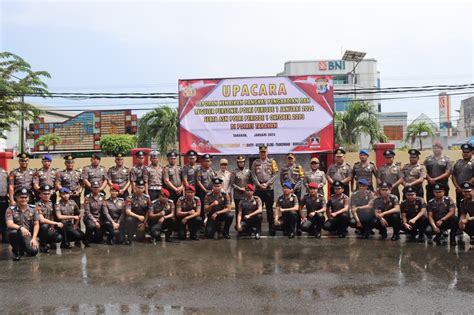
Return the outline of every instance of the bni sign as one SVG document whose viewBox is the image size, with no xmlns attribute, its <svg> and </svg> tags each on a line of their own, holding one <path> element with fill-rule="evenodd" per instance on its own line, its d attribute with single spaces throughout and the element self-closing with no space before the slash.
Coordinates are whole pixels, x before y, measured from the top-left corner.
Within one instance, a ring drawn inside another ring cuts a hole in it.
<svg viewBox="0 0 474 315">
<path fill-rule="evenodd" d="M 322 71 L 341 70 L 345 70 L 345 62 L 344 60 L 340 60 L 338 61 L 319 61 L 318 64 L 319 70 Z"/>
</svg>

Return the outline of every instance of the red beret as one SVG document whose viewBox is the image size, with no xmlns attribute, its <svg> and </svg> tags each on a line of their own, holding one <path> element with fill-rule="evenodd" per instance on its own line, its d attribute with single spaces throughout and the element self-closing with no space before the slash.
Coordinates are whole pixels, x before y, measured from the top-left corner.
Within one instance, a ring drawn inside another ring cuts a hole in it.
<svg viewBox="0 0 474 315">
<path fill-rule="evenodd" d="M 247 184 L 246 187 L 246 189 L 248 189 L 252 191 L 255 191 L 255 189 L 253 185 L 251 184 Z"/>
<path fill-rule="evenodd" d="M 170 192 L 166 189 L 164 187 L 161 191 L 161 194 L 167 197 L 171 196 L 170 195 Z"/>
<path fill-rule="evenodd" d="M 120 191 L 120 186 L 117 184 L 112 184 L 111 189 L 118 191 Z"/>
<path fill-rule="evenodd" d="M 319 187 L 319 185 L 317 183 L 313 182 L 309 183 L 308 186 L 309 188 L 318 189 Z"/>
<path fill-rule="evenodd" d="M 196 188 L 192 185 L 188 185 L 187 189 L 192 191 L 195 192 L 196 192 Z"/>
</svg>

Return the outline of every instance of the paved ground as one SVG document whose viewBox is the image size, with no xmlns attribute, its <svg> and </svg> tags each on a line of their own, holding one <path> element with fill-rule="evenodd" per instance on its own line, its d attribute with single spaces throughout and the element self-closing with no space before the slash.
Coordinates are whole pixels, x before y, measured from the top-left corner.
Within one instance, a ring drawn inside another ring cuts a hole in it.
<svg viewBox="0 0 474 315">
<path fill-rule="evenodd" d="M 136 244 L 131 247 L 96 245 L 91 248 L 67 250 L 14 262 L 10 260 L 9 248 L 2 244 L 0 255 L 0 301 L 3 308 L 1 312 L 20 313 L 38 312 L 47 314 L 62 313 L 155 313 L 178 314 L 201 313 L 226 314 L 241 313 L 355 313 L 431 313 L 435 312 L 474 313 L 474 248 L 467 244 L 454 247 L 412 243 L 374 240 L 360 240 L 352 236 L 345 239 L 329 238 L 321 239 L 303 238 L 290 240 L 283 237 L 266 239 L 188 241 L 176 243 Z"/>
</svg>

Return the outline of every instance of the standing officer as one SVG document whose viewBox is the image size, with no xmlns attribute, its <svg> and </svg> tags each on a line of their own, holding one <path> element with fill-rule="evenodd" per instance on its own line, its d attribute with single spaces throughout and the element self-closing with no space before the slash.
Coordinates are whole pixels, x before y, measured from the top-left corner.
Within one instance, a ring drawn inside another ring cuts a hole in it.
<svg viewBox="0 0 474 315">
<path fill-rule="evenodd" d="M 295 155 L 292 153 L 287 153 L 287 161 L 288 161 L 287 165 L 282 168 L 280 172 L 280 184 L 283 185 L 283 183 L 288 181 L 292 183 L 294 188 L 293 187 L 293 192 L 297 197 L 299 201 L 301 198 L 301 194 L 303 183 L 304 175 L 304 171 L 301 165 L 297 164 Z"/>
<path fill-rule="evenodd" d="M 428 217 L 430 225 L 426 228 L 426 233 L 428 236 L 435 235 L 434 241 L 439 245 L 441 241 L 442 234 L 449 229 L 450 231 L 450 245 L 456 245 L 456 240 L 455 238 L 459 223 L 459 219 L 455 214 L 456 206 L 453 200 L 448 196 L 444 196 L 444 187 L 439 184 L 435 184 L 434 189 L 434 198 L 429 201 L 427 205 Z"/>
<path fill-rule="evenodd" d="M 28 203 L 32 203 L 34 198 L 33 197 L 33 183 L 34 171 L 28 167 L 30 155 L 25 153 L 21 153 L 17 155 L 19 163 L 19 167 L 10 172 L 9 177 L 9 197 L 11 206 L 16 205 L 16 202 L 14 196 L 14 192 L 18 191 L 22 188 L 26 188 L 29 194 L 29 198 Z"/>
<path fill-rule="evenodd" d="M 331 194 L 335 194 L 335 191 L 333 183 L 338 181 L 341 186 L 342 184 L 343 192 L 347 197 L 350 192 L 350 183 L 352 179 L 352 170 L 351 165 L 345 162 L 344 158 L 346 152 L 342 149 L 338 149 L 335 153 L 335 164 L 331 165 L 328 169 L 327 174 L 327 178 L 331 186 Z"/>
<path fill-rule="evenodd" d="M 94 153 L 91 157 L 91 164 L 83 168 L 82 173 L 82 178 L 84 186 L 84 196 L 90 195 L 91 189 L 91 183 L 95 182 L 99 183 L 99 191 L 103 192 L 108 183 L 107 172 L 105 167 L 100 165 L 101 157 L 98 153 Z"/>
<path fill-rule="evenodd" d="M 377 177 L 377 187 L 383 182 L 390 184 L 392 188 L 391 193 L 397 197 L 400 201 L 400 196 L 399 187 L 403 182 L 403 176 L 401 171 L 401 167 L 394 162 L 395 151 L 389 150 L 384 151 L 385 163 L 377 172 L 376 179 Z"/>
<path fill-rule="evenodd" d="M 55 211 L 57 219 L 63 223 L 63 228 L 61 229 L 62 235 L 62 241 L 61 248 L 65 248 L 69 249 L 73 247 L 70 242 L 76 242 L 76 246 L 80 246 L 79 241 L 83 241 L 85 246 L 85 237 L 84 233 L 80 230 L 80 223 L 82 216 L 80 212 L 80 209 L 76 202 L 70 199 L 71 193 L 68 187 L 63 187 L 59 190 L 60 196 L 60 201 L 55 206 Z"/>
<path fill-rule="evenodd" d="M 212 191 L 207 194 L 205 198 L 204 210 L 207 216 L 207 221 L 205 231 L 206 238 L 214 238 L 215 234 L 217 231 L 219 223 L 224 222 L 224 229 L 222 232 L 223 237 L 230 240 L 229 230 L 233 220 L 233 215 L 229 212 L 231 212 L 231 205 L 230 198 L 229 194 L 222 190 L 222 180 L 219 178 L 214 178 L 213 181 L 213 186 Z"/>
<path fill-rule="evenodd" d="M 387 238 L 387 227 L 393 227 L 393 234 L 391 240 L 394 241 L 399 240 L 399 234 L 401 226 L 400 207 L 398 198 L 390 193 L 392 187 L 388 183 L 382 182 L 379 187 L 380 193 L 379 197 L 375 198 L 374 203 L 375 216 L 377 220 L 375 228 L 379 230 L 383 239 Z"/>
<path fill-rule="evenodd" d="M 339 238 L 345 238 L 350 221 L 348 213 L 349 209 L 349 198 L 344 192 L 345 187 L 343 183 L 339 181 L 335 181 L 332 183 L 332 187 L 334 190 L 334 194 L 332 194 L 326 206 L 326 213 L 328 220 L 323 224 L 323 229 L 332 233 L 337 233 Z"/>
<path fill-rule="evenodd" d="M 199 170 L 200 166 L 197 162 L 197 152 L 193 150 L 189 150 L 186 154 L 188 159 L 188 164 L 186 164 L 183 168 L 182 172 L 183 182 L 185 188 L 189 186 L 190 185 L 194 185 L 192 186 L 196 187 L 196 179 L 197 171 Z"/>
<path fill-rule="evenodd" d="M 308 184 L 308 193 L 301 199 L 299 212 L 301 220 L 301 230 L 315 236 L 316 238 L 320 238 L 321 234 L 321 230 L 325 220 L 324 214 L 326 210 L 326 201 L 323 194 L 319 192 L 319 185 L 313 181 Z M 306 208 L 306 216 L 304 216 L 303 208 Z"/>
<path fill-rule="evenodd" d="M 110 191 L 110 197 L 105 201 L 105 205 L 104 210 L 105 219 L 103 223 L 104 230 L 108 232 L 107 242 L 110 245 L 116 244 L 114 243 L 122 244 L 124 240 L 124 235 L 125 227 L 124 229 L 125 207 L 125 200 L 119 196 L 121 188 L 118 184 L 112 184 Z"/>
<path fill-rule="evenodd" d="M 42 253 L 48 253 L 50 249 L 56 249 L 56 244 L 62 241 L 62 237 L 58 230 L 63 228 L 63 223 L 55 221 L 55 214 L 53 204 L 50 199 L 51 197 L 52 187 L 48 185 L 44 185 L 40 187 L 40 192 L 39 196 L 40 200 L 35 204 L 36 211 L 39 215 L 40 227 L 39 232 L 40 246 L 39 248 Z"/>
<path fill-rule="evenodd" d="M 161 233 L 165 232 L 165 242 L 171 242 L 171 236 L 173 232 L 175 225 L 175 205 L 173 201 L 169 199 L 170 195 L 169 191 L 166 189 L 162 189 L 161 192 L 160 197 L 152 202 L 152 207 L 149 211 L 148 220 L 150 228 L 150 234 L 155 241 L 161 241 Z"/>
<path fill-rule="evenodd" d="M 472 186 L 473 186 L 470 182 L 466 182 L 462 184 L 462 186 L 464 199 L 461 201 L 461 205 L 459 210 L 460 216 L 459 224 L 459 228 L 469 235 L 470 239 L 470 244 L 474 246 L 474 202 L 472 196 Z"/>
<path fill-rule="evenodd" d="M 230 182 L 233 189 L 233 195 L 234 203 L 236 211 L 238 211 L 240 201 L 246 197 L 245 190 L 246 192 L 246 186 L 251 183 L 251 174 L 249 169 L 245 167 L 245 162 L 246 160 L 244 156 L 238 156 L 236 160 L 237 164 L 237 167 L 232 173 Z"/>
<path fill-rule="evenodd" d="M 130 176 L 130 171 L 128 167 L 124 166 L 124 157 L 122 153 L 115 154 L 115 166 L 110 167 L 107 172 L 108 182 L 109 187 L 111 187 L 115 184 L 119 186 L 119 191 L 117 196 L 125 200 L 128 197 L 129 193 L 128 189 L 131 185 Z"/>
<path fill-rule="evenodd" d="M 462 189 L 461 187 L 462 183 L 467 182 L 473 183 L 473 171 L 472 150 L 472 146 L 469 144 L 464 144 L 461 146 L 462 154 L 462 159 L 457 160 L 457 161 L 453 167 L 452 176 L 452 181 L 456 189 L 456 203 L 459 208 L 460 203 L 463 198 Z"/>
<path fill-rule="evenodd" d="M 36 197 L 36 201 L 39 201 L 40 187 L 47 185 L 51 188 L 51 194 L 50 199 L 54 205 L 55 203 L 56 205 L 57 197 L 55 190 L 55 183 L 58 171 L 58 169 L 51 167 L 52 158 L 48 153 L 42 157 L 42 168 L 36 170 L 34 174 L 33 181 L 33 185 L 35 192 Z"/>
<path fill-rule="evenodd" d="M 101 243 L 103 239 L 102 227 L 105 204 L 105 195 L 101 191 L 102 185 L 96 181 L 91 183 L 91 193 L 87 195 L 84 199 L 84 223 L 86 227 L 86 248 L 91 242 L 96 243 Z"/>
<path fill-rule="evenodd" d="M 212 168 L 212 157 L 208 154 L 204 154 L 202 157 L 203 161 L 203 165 L 196 172 L 196 177 L 197 189 L 198 197 L 200 198 L 202 207 L 201 212 L 202 219 L 204 220 L 205 216 L 204 207 L 205 197 L 208 193 L 212 191 L 213 181 L 217 176 L 216 172 Z"/>
<path fill-rule="evenodd" d="M 150 157 L 151 163 L 147 168 L 148 180 L 148 193 L 152 201 L 158 199 L 161 190 L 163 185 L 163 168 L 159 164 L 159 152 L 155 150 L 150 153 Z"/>
<path fill-rule="evenodd" d="M 278 168 L 276 161 L 268 157 L 268 149 L 266 145 L 259 146 L 259 159 L 257 159 L 252 163 L 251 170 L 251 175 L 253 183 L 255 186 L 255 195 L 260 198 L 265 206 L 267 219 L 269 226 L 269 236 L 275 236 L 273 207 L 274 199 L 274 194 L 273 185 L 275 181 Z"/>
<path fill-rule="evenodd" d="M 70 199 L 74 201 L 80 209 L 81 201 L 81 194 L 83 189 L 82 182 L 82 170 L 78 169 L 74 169 L 75 158 L 70 154 L 69 154 L 64 157 L 66 169 L 61 171 L 57 172 L 56 184 L 56 188 L 59 192 L 63 188 L 67 188 L 70 192 Z"/>
<path fill-rule="evenodd" d="M 355 180 L 356 184 L 356 189 L 358 189 L 358 183 L 360 179 L 365 179 L 368 183 L 368 190 L 374 191 L 373 177 L 376 177 L 377 169 L 374 163 L 368 160 L 369 154 L 368 150 L 360 150 L 359 155 L 360 160 L 354 164 L 352 177 L 353 177 L 352 184 Z M 354 187 L 352 185 L 352 191 L 355 191 Z"/>
<path fill-rule="evenodd" d="M 358 180 L 358 190 L 353 193 L 350 198 L 350 206 L 353 217 L 350 221 L 350 226 L 360 231 L 360 235 L 366 239 L 369 238 L 372 230 L 375 226 L 376 222 L 375 213 L 374 214 L 373 204 L 375 197 L 374 193 L 369 188 L 370 183 L 367 179 L 363 178 Z"/>
<path fill-rule="evenodd" d="M 309 184 L 312 183 L 316 183 L 318 186 L 318 193 L 323 194 L 324 194 L 324 187 L 326 184 L 327 180 L 326 175 L 323 171 L 319 169 L 320 165 L 320 161 L 317 157 L 313 157 L 310 161 L 310 165 L 311 169 L 309 171 L 305 173 L 304 180 L 304 185 L 308 193 L 309 189 Z"/>
<path fill-rule="evenodd" d="M 410 163 L 404 165 L 402 169 L 403 179 L 403 184 L 405 188 L 409 186 L 413 187 L 415 191 L 417 196 L 424 198 L 423 183 L 425 179 L 426 175 L 426 168 L 422 165 L 418 163 L 419 159 L 420 151 L 411 148 L 408 152 L 410 161 Z"/>
<path fill-rule="evenodd" d="M 221 179 L 223 181 L 222 186 L 223 190 L 230 195 L 231 191 L 231 187 L 230 183 L 231 177 L 231 173 L 228 169 L 228 160 L 224 158 L 223 158 L 221 159 L 220 160 L 220 168 L 216 173 L 217 177 Z"/>
<path fill-rule="evenodd" d="M 247 184 L 245 187 L 245 198 L 241 200 L 239 204 L 239 208 L 237 211 L 236 228 L 239 233 L 245 233 L 251 235 L 252 231 L 255 230 L 255 239 L 258 240 L 260 239 L 261 228 L 262 218 L 262 202 L 260 198 L 254 195 L 255 187 L 251 184 Z"/>
<path fill-rule="evenodd" d="M 7 243 L 6 223 L 5 218 L 5 212 L 9 205 L 8 188 L 8 174 L 4 169 L 0 167 L 0 236 L 2 243 Z"/>
<path fill-rule="evenodd" d="M 163 181 L 166 187 L 170 193 L 170 199 L 176 202 L 179 197 L 183 195 L 184 187 L 182 181 L 182 171 L 181 167 L 177 163 L 177 152 L 170 152 L 167 154 L 168 162 L 169 163 L 163 170 Z"/>
<path fill-rule="evenodd" d="M 131 168 L 130 173 L 130 179 L 132 188 L 132 192 L 135 192 L 135 185 L 138 180 L 142 179 L 145 183 L 145 193 L 148 189 L 148 184 L 147 180 L 148 180 L 147 168 L 144 164 L 144 161 L 145 155 L 143 151 L 139 151 L 135 153 L 136 157 L 136 164 Z"/>
<path fill-rule="evenodd" d="M 416 235 L 418 235 L 418 241 L 423 243 L 425 239 L 424 236 L 425 231 L 428 224 L 426 204 L 423 198 L 416 196 L 416 193 L 413 187 L 406 187 L 404 190 L 405 199 L 400 203 L 401 213 L 403 223 L 402 227 L 412 241 L 416 240 Z"/>
<path fill-rule="evenodd" d="M 441 184 L 445 189 L 445 195 L 448 196 L 449 194 L 449 187 L 448 182 L 451 174 L 452 168 L 451 162 L 449 157 L 442 155 L 443 151 L 443 147 L 440 142 L 435 142 L 433 145 L 433 155 L 428 156 L 423 163 L 426 169 L 427 173 L 427 182 L 426 188 L 427 196 L 427 200 L 431 200 L 434 196 L 433 192 L 433 188 L 435 184 Z"/>
<path fill-rule="evenodd" d="M 8 208 L 5 215 L 8 232 L 8 237 L 11 247 L 12 245 L 13 260 L 18 262 L 25 251 L 28 256 L 36 256 L 38 252 L 38 244 L 37 240 L 39 229 L 39 215 L 36 211 L 34 206 L 27 203 L 31 194 L 26 187 L 18 189 L 15 193 L 16 203 Z"/>
<path fill-rule="evenodd" d="M 276 209 L 274 219 L 274 225 L 280 227 L 287 236 L 291 239 L 295 237 L 296 224 L 299 217 L 299 204 L 297 196 L 293 192 L 293 184 L 288 181 L 283 183 L 282 187 L 283 191 L 283 195 L 278 198 L 276 204 Z"/>
<path fill-rule="evenodd" d="M 126 205 L 126 216 L 127 214 L 125 225 L 126 230 L 125 235 L 125 245 L 130 245 L 135 235 L 136 240 L 141 242 L 145 241 L 145 230 L 147 223 L 149 211 L 152 209 L 152 206 L 150 198 L 145 192 L 145 183 L 143 179 L 139 179 L 135 185 L 135 192 L 130 195 L 127 200 Z"/>
<path fill-rule="evenodd" d="M 200 199 L 195 195 L 196 191 L 195 187 L 192 185 L 188 185 L 185 190 L 185 196 L 179 197 L 176 207 L 176 214 L 178 221 L 178 237 L 181 241 L 186 239 L 186 230 L 188 229 L 190 233 L 190 240 L 199 240 L 197 234 L 199 230 L 203 225 L 203 221 L 201 217 L 201 208 Z"/>
</svg>

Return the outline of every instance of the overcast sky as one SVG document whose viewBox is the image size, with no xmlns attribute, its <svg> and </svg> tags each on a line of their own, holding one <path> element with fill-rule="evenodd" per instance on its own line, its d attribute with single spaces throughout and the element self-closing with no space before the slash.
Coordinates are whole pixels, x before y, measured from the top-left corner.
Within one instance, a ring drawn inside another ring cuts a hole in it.
<svg viewBox="0 0 474 315">
<path fill-rule="evenodd" d="M 284 61 L 296 60 L 339 59 L 344 49 L 367 51 L 367 57 L 378 59 L 382 87 L 473 83 L 473 5 L 468 1 L 397 1 L 390 3 L 383 1 L 251 1 L 187 1 L 89 1 L 13 1 L 1 0 L 0 50 L 13 52 L 23 57 L 37 70 L 48 70 L 53 77 L 47 82 L 52 92 L 176 92 L 178 78 L 195 78 L 275 75 L 283 70 Z M 410 121 L 423 112 L 438 121 L 437 97 L 411 100 L 382 101 L 382 111 L 408 111 Z M 113 109 L 118 104 L 135 104 L 135 108 L 151 108 L 154 100 L 110 100 L 98 101 L 34 100 L 62 108 L 85 109 L 96 108 Z M 458 115 L 455 111 L 464 95 L 452 98 L 454 119 Z"/>
</svg>

